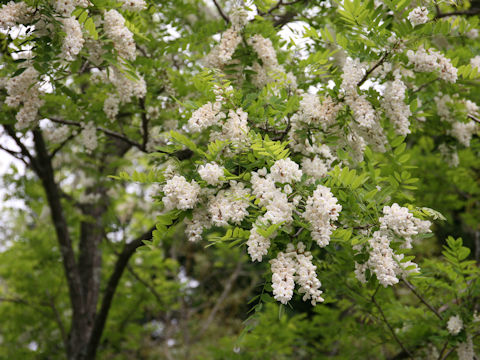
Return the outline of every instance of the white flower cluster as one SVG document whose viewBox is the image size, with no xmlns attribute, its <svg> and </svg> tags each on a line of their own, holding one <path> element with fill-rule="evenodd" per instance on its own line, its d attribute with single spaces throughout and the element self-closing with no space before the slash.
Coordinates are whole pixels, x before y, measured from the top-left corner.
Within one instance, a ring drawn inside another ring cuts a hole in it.
<svg viewBox="0 0 480 360">
<path fill-rule="evenodd" d="M 363 157 L 363 151 L 368 143 L 377 151 L 384 152 L 387 141 L 386 137 L 380 124 L 378 116 L 373 107 L 364 94 L 360 95 L 357 90 L 358 85 L 366 71 L 365 66 L 357 59 L 347 58 L 343 67 L 342 82 L 341 87 L 345 93 L 344 100 L 353 113 L 354 122 L 350 125 L 351 131 L 347 139 L 347 143 L 352 147 L 355 152 L 354 157 L 360 161 Z"/>
<path fill-rule="evenodd" d="M 407 51 L 407 56 L 409 60 L 409 64 L 413 64 L 415 71 L 424 72 L 436 72 L 440 78 L 451 83 L 455 83 L 457 79 L 457 70 L 452 64 L 449 59 L 439 52 L 433 49 L 425 50 L 422 46 L 415 52 L 412 50 Z"/>
<path fill-rule="evenodd" d="M 232 56 L 242 39 L 238 31 L 231 27 L 224 32 L 221 39 L 219 44 L 214 47 L 209 54 L 205 57 L 204 62 L 205 66 L 209 67 L 222 68 L 225 64 L 231 60 Z"/>
<path fill-rule="evenodd" d="M 341 108 L 341 104 L 336 104 L 330 96 L 326 96 L 321 104 L 318 95 L 305 93 L 300 102 L 299 112 L 292 117 L 292 122 L 301 121 L 307 124 L 320 125 L 325 130 L 335 123 L 338 112 Z"/>
<path fill-rule="evenodd" d="M 382 105 L 385 111 L 386 116 L 393 121 L 395 128 L 397 134 L 404 136 L 410 133 L 409 126 L 410 126 L 409 117 L 412 115 L 409 107 L 405 102 L 405 97 L 406 85 L 399 79 L 387 82 L 385 87 L 384 98 Z"/>
<path fill-rule="evenodd" d="M 107 36 L 113 41 L 114 47 L 118 54 L 122 57 L 129 60 L 135 60 L 136 56 L 136 46 L 131 32 L 125 25 L 125 20 L 121 14 L 117 10 L 111 9 L 104 14 L 104 30 Z"/>
<path fill-rule="evenodd" d="M 292 211 L 300 199 L 299 197 L 294 197 L 293 202 L 289 202 L 287 194 L 291 194 L 292 190 L 291 186 L 287 184 L 281 189 L 276 187 L 273 173 L 267 174 L 267 170 L 264 168 L 252 173 L 251 181 L 252 187 L 252 192 L 259 201 L 260 205 L 265 207 L 267 212 L 257 220 L 261 223 L 267 222 L 272 224 L 289 223 L 292 221 Z M 278 160 L 272 167 L 272 168 L 277 164 L 277 169 L 281 168 L 284 161 Z M 301 178 L 301 170 L 297 170 L 296 176 Z M 282 163 L 278 165 L 278 161 L 282 161 Z M 275 177 L 280 176 L 277 173 Z"/>
<path fill-rule="evenodd" d="M 55 10 L 61 15 L 64 16 L 70 16 L 73 11 L 74 11 L 76 7 L 88 7 L 91 3 L 87 0 L 56 0 L 54 3 Z"/>
<path fill-rule="evenodd" d="M 235 7 L 237 8 L 233 8 L 230 12 L 229 17 L 234 29 L 238 30 L 236 31 L 241 31 L 248 21 L 248 14 L 246 10 L 244 8 L 240 7 Z"/>
<path fill-rule="evenodd" d="M 203 60 L 203 64 L 207 67 L 221 68 L 230 61 L 237 47 L 242 40 L 240 33 L 247 22 L 248 13 L 242 8 L 233 8 L 230 14 L 230 19 L 232 23 L 232 27 L 226 30 L 222 35 L 219 44 L 215 46 Z"/>
<path fill-rule="evenodd" d="M 315 306 L 317 302 L 323 302 L 324 300 L 321 296 L 322 292 L 320 289 L 321 284 L 316 275 L 316 266 L 311 263 L 313 258 L 310 252 L 305 251 L 305 245 L 301 242 L 297 244 L 297 250 L 293 244 L 288 244 L 285 252 L 279 252 L 276 259 L 270 260 L 272 275 L 272 285 L 274 298 L 284 304 L 291 300 L 296 282 L 299 286 L 299 293 L 304 295 L 302 301 L 311 300 L 311 304 Z"/>
<path fill-rule="evenodd" d="M 478 73 L 479 71 L 480 73 L 480 55 L 478 55 L 470 59 L 470 64 L 472 68 L 476 68 Z"/>
<path fill-rule="evenodd" d="M 472 360 L 476 359 L 475 354 L 474 347 L 471 334 L 468 334 L 467 339 L 466 341 L 459 344 L 457 348 L 457 350 L 458 360 Z"/>
<path fill-rule="evenodd" d="M 257 261 L 261 262 L 264 255 L 267 255 L 271 244 L 270 238 L 267 238 L 258 233 L 256 225 L 250 230 L 250 235 L 248 241 L 246 242 L 247 248 L 248 253 L 253 261 Z"/>
<path fill-rule="evenodd" d="M 43 105 L 44 101 L 40 97 L 40 93 L 38 81 L 39 74 L 33 67 L 29 67 L 22 73 L 15 77 L 9 78 L 6 84 L 7 96 L 5 102 L 9 107 L 17 107 L 23 104 L 23 108 L 18 111 L 16 115 L 17 122 L 16 127 L 19 129 L 23 129 L 35 123 L 39 108 Z"/>
<path fill-rule="evenodd" d="M 107 117 L 109 119 L 113 121 L 116 117 L 119 111 L 120 100 L 118 96 L 114 95 L 111 95 L 105 99 L 103 106 L 103 110 Z"/>
<path fill-rule="evenodd" d="M 369 258 L 366 263 L 362 264 L 355 263 L 355 272 L 357 279 L 361 282 L 366 282 L 365 273 L 367 269 L 370 269 L 376 276 L 380 284 L 385 287 L 398 283 L 398 276 L 405 276 L 411 273 L 417 273 L 419 270 L 416 264 L 410 261 L 402 262 L 404 255 L 402 254 L 395 254 L 393 250 L 390 246 L 391 239 L 385 231 L 375 231 L 368 242 L 369 254 Z"/>
<path fill-rule="evenodd" d="M 299 169 L 299 165 L 295 162 L 288 158 L 284 159 L 277 160 L 274 164 L 270 169 L 270 173 L 273 181 L 281 183 L 287 183 L 291 184 L 294 181 L 300 181 L 303 172 Z"/>
<path fill-rule="evenodd" d="M 458 335 L 461 331 L 463 328 L 463 322 L 460 316 L 459 315 L 455 315 L 450 317 L 447 323 L 447 328 L 448 332 L 452 335 Z"/>
<path fill-rule="evenodd" d="M 81 144 L 85 147 L 86 152 L 90 154 L 91 153 L 97 148 L 98 144 L 98 139 L 96 133 L 96 129 L 94 121 L 83 124 L 83 129 L 80 135 L 79 140 Z"/>
<path fill-rule="evenodd" d="M 7 30 L 12 27 L 18 24 L 24 24 L 30 21 L 34 11 L 34 9 L 30 7 L 23 1 L 19 2 L 10 1 L 2 6 L 0 9 L 0 29 Z"/>
<path fill-rule="evenodd" d="M 449 132 L 449 134 L 456 138 L 460 143 L 466 147 L 469 147 L 472 136 L 477 132 L 477 125 L 474 121 L 470 121 L 467 123 L 457 121 L 452 124 L 452 128 Z"/>
<path fill-rule="evenodd" d="M 250 194 L 248 190 L 244 188 L 244 184 L 231 181 L 229 189 L 223 189 L 209 199 L 208 206 L 208 213 L 213 224 L 217 226 L 226 226 L 230 222 L 238 225 L 248 214 L 247 208 L 249 207 L 250 203 L 248 198 Z"/>
<path fill-rule="evenodd" d="M 380 284 L 385 287 L 398 283 L 398 276 L 406 276 L 410 273 L 418 272 L 419 270 L 416 264 L 410 261 L 404 261 L 404 254 L 396 254 L 390 246 L 392 238 L 390 231 L 403 238 L 405 242 L 402 246 L 405 248 L 411 248 L 412 236 L 422 233 L 430 232 L 430 222 L 421 220 L 414 217 L 405 207 L 401 207 L 395 203 L 391 207 L 385 206 L 383 210 L 384 216 L 379 219 L 380 225 L 380 230 L 374 232 L 372 237 L 368 241 L 368 246 L 369 258 L 366 263 L 361 264 L 355 263 L 355 273 L 358 280 L 362 282 L 366 282 L 365 272 L 368 268 L 375 274 Z M 361 246 L 354 249 L 361 250 Z"/>
<path fill-rule="evenodd" d="M 392 230 L 397 236 L 405 238 L 405 244 L 402 246 L 406 248 L 411 248 L 412 237 L 419 234 L 431 232 L 430 228 L 431 222 L 427 220 L 421 220 L 413 216 L 413 214 L 409 212 L 408 208 L 401 207 L 395 202 L 391 207 L 386 205 L 383 209 L 384 216 L 379 219 L 381 230 Z"/>
<path fill-rule="evenodd" d="M 254 62 L 253 69 L 257 74 L 257 76 L 254 80 L 254 84 L 259 87 L 262 87 L 267 84 L 280 79 L 282 83 L 286 83 L 290 85 L 290 87 L 295 89 L 297 86 L 295 76 L 291 73 L 287 74 L 283 66 L 278 63 L 276 52 L 271 40 L 265 38 L 259 34 L 255 34 L 246 41 L 255 51 L 262 62 L 262 65 Z"/>
<path fill-rule="evenodd" d="M 457 167 L 460 163 L 458 154 L 455 148 L 450 147 L 444 143 L 439 145 L 438 149 L 442 157 L 447 164 L 452 167 Z"/>
<path fill-rule="evenodd" d="M 224 177 L 224 168 L 215 163 L 211 162 L 213 163 L 208 163 L 204 165 L 200 165 L 199 169 L 198 167 L 198 172 L 201 178 L 205 181 L 210 185 L 217 185 L 221 182 L 220 177 Z"/>
<path fill-rule="evenodd" d="M 114 120 L 119 110 L 119 105 L 130 102 L 134 98 L 141 98 L 145 97 L 147 90 L 146 83 L 143 77 L 141 75 L 138 80 L 133 80 L 124 75 L 117 67 L 110 70 L 110 76 L 108 80 L 113 84 L 117 91 L 117 94 L 112 94 L 104 101 L 104 111 L 110 120 Z"/>
<path fill-rule="evenodd" d="M 213 103 L 209 102 L 193 112 L 191 117 L 188 121 L 188 127 L 190 131 L 195 132 L 200 132 L 205 129 L 220 122 L 220 120 L 226 117 L 225 113 L 221 112 L 221 103 L 217 102 Z"/>
<path fill-rule="evenodd" d="M 63 125 L 58 127 L 52 126 L 46 127 L 48 128 L 43 129 L 43 133 L 46 139 L 51 142 L 54 143 L 60 143 L 66 140 L 70 135 L 70 127 L 67 125 Z"/>
<path fill-rule="evenodd" d="M 341 205 L 337 203 L 337 199 L 334 197 L 329 188 L 319 184 L 313 194 L 307 200 L 305 210 L 303 217 L 312 225 L 312 239 L 315 240 L 320 247 L 324 247 L 328 245 L 330 240 L 330 236 L 336 227 L 332 222 L 337 220 L 342 209 Z"/>
<path fill-rule="evenodd" d="M 192 219 L 187 218 L 183 221 L 185 221 L 186 228 L 185 232 L 189 240 L 190 241 L 195 242 L 201 240 L 203 231 L 205 229 L 209 229 L 211 226 L 211 222 L 207 213 L 205 209 L 201 208 L 202 209 L 198 208 L 193 211 Z"/>
<path fill-rule="evenodd" d="M 248 114 L 240 108 L 236 110 L 229 110 L 227 119 L 222 125 L 221 132 L 212 132 L 210 137 L 210 141 L 220 140 L 224 141 L 228 140 L 237 145 L 244 144 L 248 142 L 248 134 L 249 130 L 248 123 Z M 223 115 L 219 114 L 218 118 L 223 118 Z"/>
<path fill-rule="evenodd" d="M 429 21 L 428 15 L 428 11 L 426 7 L 417 7 L 410 12 L 408 16 L 408 20 L 415 26 L 418 25 L 423 24 Z"/>
<path fill-rule="evenodd" d="M 166 183 L 162 189 L 165 195 L 162 199 L 166 210 L 171 210 L 175 208 L 180 210 L 184 210 L 191 209 L 195 206 L 198 200 L 198 196 L 200 192 L 200 187 L 193 179 L 190 183 L 182 176 L 176 175 L 169 179 Z"/>
<path fill-rule="evenodd" d="M 81 26 L 79 22 L 73 17 L 66 18 L 61 18 L 60 21 L 63 26 L 63 30 L 66 35 L 62 47 L 62 52 L 61 56 L 68 61 L 73 61 L 78 54 L 81 50 L 83 46 L 84 42 Z"/>
<path fill-rule="evenodd" d="M 321 155 L 315 155 L 313 159 L 305 157 L 302 159 L 301 166 L 302 171 L 309 176 L 313 177 L 312 178 L 320 180 L 320 179 L 324 178 L 331 169 L 331 164 L 335 159 L 331 153 L 329 148 L 325 145 L 321 145 Z"/>
<path fill-rule="evenodd" d="M 132 11 L 138 11 L 143 10 L 146 8 L 146 4 L 144 0 L 121 0 L 122 4 L 122 9 Z"/>
</svg>

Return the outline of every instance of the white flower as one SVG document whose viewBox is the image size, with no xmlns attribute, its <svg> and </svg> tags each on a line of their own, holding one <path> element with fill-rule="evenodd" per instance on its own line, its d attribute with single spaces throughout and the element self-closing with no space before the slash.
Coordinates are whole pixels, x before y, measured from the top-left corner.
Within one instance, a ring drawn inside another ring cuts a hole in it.
<svg viewBox="0 0 480 360">
<path fill-rule="evenodd" d="M 188 127 L 190 131 L 195 132 L 199 132 L 213 125 L 217 124 L 222 117 L 225 117 L 225 114 L 220 112 L 221 107 L 221 103 L 213 103 L 209 102 L 193 112 L 191 117 L 188 122 Z"/>
<path fill-rule="evenodd" d="M 476 122 L 472 121 L 466 123 L 460 122 L 456 122 L 452 124 L 452 128 L 449 132 L 452 136 L 456 138 L 460 143 L 467 147 L 471 146 L 470 145 L 470 141 L 473 135 L 477 130 Z"/>
<path fill-rule="evenodd" d="M 63 25 L 63 30 L 66 34 L 63 42 L 62 49 L 62 57 L 69 61 L 73 61 L 78 54 L 81 50 L 83 46 L 84 42 L 81 26 L 79 22 L 73 16 L 68 18 L 61 18 L 60 20 Z"/>
<path fill-rule="evenodd" d="M 248 253 L 253 261 L 257 261 L 261 262 L 263 256 L 268 254 L 268 250 L 271 243 L 269 238 L 266 238 L 259 234 L 256 229 L 256 225 L 250 230 L 250 235 L 248 241 L 246 242 L 247 248 Z"/>
<path fill-rule="evenodd" d="M 201 240 L 202 236 L 203 230 L 211 227 L 211 222 L 205 209 L 198 209 L 198 208 L 193 211 L 192 219 L 185 218 L 185 222 L 186 228 L 185 232 L 187 236 L 189 241 L 195 242 Z"/>
<path fill-rule="evenodd" d="M 384 94 L 384 100 L 382 105 L 385 110 L 385 113 L 388 118 L 393 121 L 397 134 L 404 136 L 410 133 L 409 126 L 410 125 L 409 118 L 412 115 L 409 107 L 405 102 L 405 97 L 406 85 L 399 79 L 394 80 L 396 81 L 386 83 Z"/>
<path fill-rule="evenodd" d="M 463 322 L 459 315 L 455 315 L 450 317 L 447 323 L 447 329 L 451 335 L 458 335 L 463 328 Z"/>
<path fill-rule="evenodd" d="M 457 79 L 457 69 L 451 64 L 450 60 L 440 53 L 433 49 L 425 50 L 422 46 L 415 52 L 411 50 L 407 51 L 407 56 L 409 60 L 409 63 L 414 65 L 414 70 L 421 72 L 436 72 L 440 78 L 451 83 L 455 83 Z"/>
<path fill-rule="evenodd" d="M 480 55 L 478 55 L 470 59 L 470 64 L 472 68 L 476 68 L 478 73 L 479 71 L 480 73 Z"/>
<path fill-rule="evenodd" d="M 92 121 L 85 124 L 83 124 L 83 129 L 80 135 L 79 140 L 81 143 L 85 148 L 86 152 L 90 154 L 91 153 L 97 148 L 98 144 L 98 139 L 97 139 L 95 123 Z"/>
<path fill-rule="evenodd" d="M 75 7 L 88 7 L 89 5 L 89 1 L 87 0 L 56 0 L 54 4 L 56 11 L 60 14 L 64 16 L 70 16 L 73 11 L 74 11 Z"/>
<path fill-rule="evenodd" d="M 466 342 L 463 342 L 458 345 L 457 350 L 458 359 L 461 360 L 473 360 L 475 359 L 475 355 L 473 343 L 471 334 L 468 334 Z"/>
<path fill-rule="evenodd" d="M 426 7 L 417 7 L 410 12 L 408 16 L 408 20 L 415 26 L 418 25 L 423 24 L 429 21 L 428 15 L 428 11 Z"/>
<path fill-rule="evenodd" d="M 279 252 L 276 259 L 270 260 L 272 275 L 272 285 L 274 298 L 284 304 L 291 300 L 296 282 L 299 286 L 299 293 L 304 295 L 302 301 L 311 300 L 311 304 L 315 306 L 317 302 L 322 302 L 325 300 L 320 296 L 323 292 L 319 289 L 321 284 L 316 275 L 316 267 L 312 263 L 312 256 L 310 252 L 306 251 L 304 245 L 301 241 L 297 246 L 296 251 L 293 244 L 288 244 L 285 252 Z"/>
<path fill-rule="evenodd" d="M 294 278 L 295 268 L 295 264 L 292 258 L 282 252 L 279 252 L 276 259 L 270 260 L 272 275 L 272 285 L 274 298 L 279 301 L 283 304 L 287 304 L 288 301 L 292 298 L 295 285 Z"/>
<path fill-rule="evenodd" d="M 220 190 L 216 195 L 209 200 L 208 207 L 208 213 L 213 224 L 217 226 L 227 226 L 229 221 L 238 225 L 248 214 L 247 208 L 248 208 L 250 204 L 248 200 L 249 190 L 244 188 L 244 184 L 231 181 L 230 184 L 230 188 L 224 190 Z"/>
<path fill-rule="evenodd" d="M 305 210 L 303 217 L 308 221 L 309 221 L 312 227 L 312 237 L 320 247 L 324 247 L 328 245 L 332 231 L 336 228 L 332 222 L 338 219 L 339 214 L 343 207 L 337 203 L 337 199 L 334 197 L 329 188 L 319 184 L 313 194 L 307 200 Z"/>
<path fill-rule="evenodd" d="M 200 165 L 198 172 L 201 178 L 209 184 L 212 185 L 216 185 L 222 182 L 218 179 L 224 176 L 224 168 L 219 166 L 218 164 L 211 162 L 213 163 L 208 163 L 204 165 Z"/>
<path fill-rule="evenodd" d="M 144 0 L 121 0 L 122 4 L 122 8 L 125 10 L 134 11 L 138 11 L 143 10 L 146 8 L 146 4 Z"/>
<path fill-rule="evenodd" d="M 33 67 L 28 67 L 24 72 L 17 76 L 9 79 L 6 83 L 7 96 L 5 100 L 5 104 L 11 107 L 18 107 L 22 102 L 24 106 L 19 112 L 17 112 L 16 118 L 18 122 L 16 125 L 17 129 L 23 129 L 35 123 L 39 108 L 43 105 L 44 101 L 40 97 L 40 93 L 38 80 L 39 74 Z"/>
<path fill-rule="evenodd" d="M 393 251 L 390 247 L 390 240 L 385 234 L 379 231 L 375 231 L 371 239 L 369 239 L 370 251 L 369 259 L 367 263 L 369 268 L 372 269 L 380 283 L 385 287 L 396 284 L 399 281 L 397 277 L 398 266 L 395 260 Z"/>
<path fill-rule="evenodd" d="M 203 61 L 204 65 L 208 67 L 221 68 L 229 61 L 230 61 L 235 50 L 242 39 L 240 35 L 237 30 L 233 26 L 224 32 L 221 39 L 220 43 L 212 49 L 210 53 L 205 57 Z"/>
<path fill-rule="evenodd" d="M 120 56 L 125 58 L 129 60 L 135 60 L 136 56 L 136 46 L 131 32 L 125 25 L 125 20 L 121 14 L 117 10 L 111 9 L 104 14 L 104 30 L 106 34 L 113 42 L 114 47 L 117 52 Z"/>
<path fill-rule="evenodd" d="M 397 235 L 405 238 L 406 242 L 403 247 L 411 248 L 411 237 L 418 234 L 430 232 L 429 228 L 431 225 L 430 221 L 422 220 L 415 218 L 406 207 L 401 207 L 395 202 L 391 207 L 386 205 L 383 209 L 384 216 L 379 219 L 381 225 L 381 229 L 385 230 L 389 229 L 396 233 Z"/>
<path fill-rule="evenodd" d="M 18 24 L 24 24 L 28 22 L 31 18 L 35 10 L 22 1 L 18 2 L 10 1 L 2 6 L 0 9 L 0 29 L 7 30 L 12 27 Z"/>
<path fill-rule="evenodd" d="M 277 160 L 271 168 L 270 170 L 272 178 L 276 182 L 283 183 L 287 183 L 291 184 L 294 181 L 300 181 L 303 172 L 299 169 L 299 165 L 287 157 L 286 159 Z"/>
<path fill-rule="evenodd" d="M 176 208 L 180 210 L 185 210 L 193 208 L 197 202 L 200 190 L 200 186 L 193 180 L 189 183 L 183 176 L 174 175 L 171 179 L 168 180 L 163 188 L 163 191 L 165 195 L 162 199 L 165 206 L 166 210 L 170 210 Z"/>
<path fill-rule="evenodd" d="M 69 126 L 65 125 L 63 125 L 58 127 L 52 126 L 48 127 L 42 131 L 44 135 L 47 140 L 53 143 L 60 143 L 67 139 L 70 134 L 70 130 Z"/>
<path fill-rule="evenodd" d="M 119 107 L 120 101 L 119 97 L 115 94 L 111 94 L 104 102 L 103 109 L 108 118 L 113 121 L 116 117 L 119 111 Z"/>
</svg>

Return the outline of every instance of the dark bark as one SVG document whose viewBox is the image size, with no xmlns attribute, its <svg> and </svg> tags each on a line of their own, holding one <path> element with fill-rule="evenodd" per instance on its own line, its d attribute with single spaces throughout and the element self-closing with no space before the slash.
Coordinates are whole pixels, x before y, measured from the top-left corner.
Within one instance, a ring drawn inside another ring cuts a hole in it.
<svg viewBox="0 0 480 360">
<path fill-rule="evenodd" d="M 127 244 L 125 246 L 123 250 L 118 257 L 113 271 L 108 281 L 103 297 L 100 310 L 96 316 L 84 359 L 94 359 L 98 348 L 112 302 L 114 296 L 119 282 L 124 271 L 131 257 L 139 247 L 143 246 L 143 240 L 150 240 L 155 227 L 151 227 L 146 233 Z"/>
<path fill-rule="evenodd" d="M 72 359 L 76 359 L 81 348 L 86 342 L 88 338 L 88 324 L 85 315 L 86 307 L 82 283 L 82 278 L 78 269 L 66 219 L 61 202 L 61 195 L 58 186 L 55 181 L 51 160 L 49 155 L 42 135 L 39 130 L 33 130 L 36 158 L 31 158 L 35 169 L 44 187 L 51 212 L 51 215 L 60 247 L 60 251 L 67 281 L 72 309 L 72 323 L 68 341 L 67 355 Z"/>
</svg>

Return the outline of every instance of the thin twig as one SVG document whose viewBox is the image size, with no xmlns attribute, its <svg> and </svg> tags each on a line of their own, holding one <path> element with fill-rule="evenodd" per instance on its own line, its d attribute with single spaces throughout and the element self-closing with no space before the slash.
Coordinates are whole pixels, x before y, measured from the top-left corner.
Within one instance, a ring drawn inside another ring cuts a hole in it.
<svg viewBox="0 0 480 360">
<path fill-rule="evenodd" d="M 97 130 L 102 132 L 109 136 L 116 138 L 125 142 L 143 151 L 143 148 L 141 144 L 121 134 L 102 127 L 96 127 Z M 79 127 L 83 127 L 81 123 L 72 121 L 55 118 L 48 118 L 53 122 Z"/>
<path fill-rule="evenodd" d="M 402 279 L 402 280 L 410 290 L 414 293 L 416 297 L 430 309 L 439 319 L 443 321 L 443 318 L 439 312 L 430 304 L 419 294 L 414 286 L 405 279 Z"/>
<path fill-rule="evenodd" d="M 453 16 L 459 16 L 463 15 L 468 16 L 474 16 L 480 14 L 480 9 L 476 8 L 474 9 L 472 9 L 460 11 L 456 11 L 445 13 L 440 13 L 442 12 L 437 13 L 434 19 L 436 19 Z"/>
<path fill-rule="evenodd" d="M 480 119 L 471 114 L 469 114 L 466 116 L 472 120 L 477 121 L 475 122 L 480 123 Z"/>
<path fill-rule="evenodd" d="M 367 71 L 363 77 L 357 84 L 358 87 L 360 87 L 368 78 L 371 73 L 378 67 L 383 64 L 383 63 L 387 57 L 390 53 L 390 51 L 387 51 L 374 66 Z"/>
<path fill-rule="evenodd" d="M 216 0 L 213 0 L 214 4 L 218 11 L 220 15 L 225 21 L 228 25 L 230 22 L 230 20 L 226 14 L 225 14 L 220 6 Z"/>
<path fill-rule="evenodd" d="M 393 336 L 395 340 L 400 346 L 405 353 L 411 358 L 413 358 L 411 353 L 407 350 L 403 344 L 397 336 L 393 328 L 388 321 L 383 311 L 375 299 L 375 296 L 379 288 L 379 286 L 378 286 L 375 292 L 372 296 L 371 299 L 372 301 L 379 311 L 383 319 Z"/>
</svg>

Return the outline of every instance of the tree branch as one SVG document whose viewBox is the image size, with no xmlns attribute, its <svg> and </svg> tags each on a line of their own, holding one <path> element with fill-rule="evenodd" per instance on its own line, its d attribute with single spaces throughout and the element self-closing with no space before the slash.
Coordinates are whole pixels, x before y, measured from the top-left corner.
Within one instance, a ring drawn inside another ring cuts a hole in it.
<svg viewBox="0 0 480 360">
<path fill-rule="evenodd" d="M 402 280 L 406 285 L 421 302 L 427 306 L 439 319 L 443 321 L 443 318 L 439 312 L 430 304 L 417 292 L 415 287 L 405 279 L 402 279 Z"/>
<path fill-rule="evenodd" d="M 213 2 L 219 13 L 221 17 L 225 20 L 226 24 L 228 24 L 230 23 L 230 19 L 228 17 L 223 11 L 219 4 L 218 4 L 217 0 L 213 0 Z"/>
<path fill-rule="evenodd" d="M 84 299 L 81 279 L 76 262 L 67 222 L 61 202 L 61 193 L 58 186 L 55 181 L 54 174 L 50 158 L 41 132 L 38 129 L 33 131 L 35 149 L 37 157 L 34 163 L 38 161 L 37 174 L 41 180 L 46 193 L 47 199 L 51 212 L 51 216 L 55 229 L 60 248 L 61 255 L 69 290 L 69 295 L 73 311 L 72 324 L 78 325 L 78 328 L 71 327 L 76 330 L 71 332 L 70 345 L 75 346 L 78 340 L 76 337 L 80 335 L 85 325 L 84 313 L 85 309 Z"/>
<path fill-rule="evenodd" d="M 395 340 L 400 346 L 405 353 L 412 359 L 413 359 L 412 354 L 408 351 L 400 340 L 397 336 L 393 328 L 388 321 L 383 311 L 377 302 L 375 298 L 375 296 L 378 290 L 378 286 L 377 289 L 371 298 L 372 301 L 379 311 L 384 321 L 389 329 Z"/>
<path fill-rule="evenodd" d="M 144 245 L 143 240 L 151 239 L 155 226 L 152 226 L 148 231 L 129 243 L 126 244 L 123 250 L 118 257 L 113 271 L 107 282 L 107 286 L 104 293 L 100 309 L 96 316 L 86 351 L 86 359 L 94 359 L 98 348 L 112 302 L 114 296 L 122 275 L 132 255 L 135 253 L 136 249 Z"/>
<path fill-rule="evenodd" d="M 119 139 L 127 143 L 132 146 L 136 147 L 141 150 L 143 151 L 143 148 L 141 144 L 137 142 L 132 140 L 125 136 L 121 134 L 102 127 L 96 127 L 97 130 L 102 132 L 109 136 Z M 76 122 L 72 121 L 54 118 L 49 118 L 49 120 L 50 120 L 57 123 L 79 127 L 81 128 L 81 123 Z"/>
<path fill-rule="evenodd" d="M 438 12 L 434 18 L 435 19 L 436 19 L 453 16 L 463 16 L 461 15 L 468 16 L 474 16 L 480 14 L 480 9 L 478 8 L 473 8 L 475 9 L 471 9 L 460 11 L 456 11 L 445 13 Z"/>
<path fill-rule="evenodd" d="M 357 84 L 358 87 L 360 87 L 368 78 L 371 73 L 378 67 L 383 64 L 383 63 L 387 57 L 390 53 L 390 51 L 388 51 L 384 53 L 384 54 L 376 64 L 366 72 L 364 76 Z"/>
</svg>

